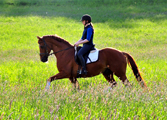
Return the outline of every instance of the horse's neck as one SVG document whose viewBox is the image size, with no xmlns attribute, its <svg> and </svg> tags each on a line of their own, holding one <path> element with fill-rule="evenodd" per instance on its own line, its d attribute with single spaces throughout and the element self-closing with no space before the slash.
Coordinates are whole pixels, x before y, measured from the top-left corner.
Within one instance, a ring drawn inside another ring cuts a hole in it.
<svg viewBox="0 0 167 120">
<path fill-rule="evenodd" d="M 71 48 L 67 50 L 64 50 L 67 48 L 63 49 L 65 48 L 61 49 L 58 50 L 61 51 L 61 52 L 56 53 L 55 56 L 57 60 L 57 67 L 59 70 L 63 69 L 62 66 L 67 65 L 72 59 L 73 61 L 74 55 L 74 48 Z"/>
<path fill-rule="evenodd" d="M 70 47 L 71 47 L 73 46 L 70 44 L 68 44 L 61 42 L 59 44 L 55 43 L 53 43 L 53 52 L 56 53 L 55 55 L 57 59 L 62 57 L 62 55 L 66 54 L 67 55 L 71 54 L 70 51 L 71 53 Z M 68 50 L 66 50 L 67 48 Z M 69 48 L 70 49 L 68 49 L 68 48 Z M 71 48 L 71 49 L 72 49 L 73 48 Z"/>
</svg>

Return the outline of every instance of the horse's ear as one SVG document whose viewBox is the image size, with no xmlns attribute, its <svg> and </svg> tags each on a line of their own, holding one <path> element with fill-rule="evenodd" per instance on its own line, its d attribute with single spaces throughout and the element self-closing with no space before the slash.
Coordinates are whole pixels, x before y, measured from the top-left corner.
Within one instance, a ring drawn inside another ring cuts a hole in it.
<svg viewBox="0 0 167 120">
<path fill-rule="evenodd" d="M 41 37 L 37 36 L 37 37 L 39 40 L 42 39 Z"/>
</svg>

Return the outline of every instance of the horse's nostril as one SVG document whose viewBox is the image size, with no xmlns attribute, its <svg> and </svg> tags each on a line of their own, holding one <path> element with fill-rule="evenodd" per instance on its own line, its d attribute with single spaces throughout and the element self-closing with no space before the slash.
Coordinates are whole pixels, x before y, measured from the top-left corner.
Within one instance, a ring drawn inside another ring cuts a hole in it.
<svg viewBox="0 0 167 120">
<path fill-rule="evenodd" d="M 46 56 L 45 56 L 41 58 L 42 63 L 43 62 L 47 62 L 48 61 L 48 57 Z"/>
</svg>

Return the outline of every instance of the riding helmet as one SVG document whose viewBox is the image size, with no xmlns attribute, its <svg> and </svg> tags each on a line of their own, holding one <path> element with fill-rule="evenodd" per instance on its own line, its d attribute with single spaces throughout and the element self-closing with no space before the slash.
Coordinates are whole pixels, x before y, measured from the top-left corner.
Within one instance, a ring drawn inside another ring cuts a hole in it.
<svg viewBox="0 0 167 120">
<path fill-rule="evenodd" d="M 91 21 L 91 16 L 87 14 L 86 14 L 82 16 L 81 21 L 85 21 L 83 20 L 88 21 L 89 24 Z"/>
</svg>

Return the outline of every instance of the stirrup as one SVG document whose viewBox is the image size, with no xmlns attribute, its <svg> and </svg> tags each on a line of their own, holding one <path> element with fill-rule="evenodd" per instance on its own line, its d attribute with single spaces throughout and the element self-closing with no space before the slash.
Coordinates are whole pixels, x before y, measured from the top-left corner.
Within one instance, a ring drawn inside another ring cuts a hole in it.
<svg viewBox="0 0 167 120">
<path fill-rule="evenodd" d="M 82 75 L 87 75 L 88 71 L 86 70 L 82 70 L 82 74 L 81 72 Z"/>
</svg>

